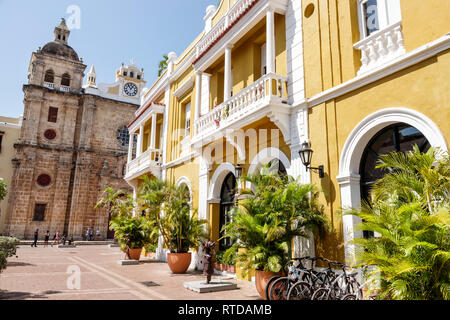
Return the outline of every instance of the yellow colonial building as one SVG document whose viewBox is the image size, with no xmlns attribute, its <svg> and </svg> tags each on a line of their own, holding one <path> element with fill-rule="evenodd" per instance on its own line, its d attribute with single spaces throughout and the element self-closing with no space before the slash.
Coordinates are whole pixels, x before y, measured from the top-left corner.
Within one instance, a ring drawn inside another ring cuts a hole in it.
<svg viewBox="0 0 450 320">
<path fill-rule="evenodd" d="M 8 205 L 8 201 L 10 193 L 10 187 L 14 169 L 12 160 L 15 158 L 15 152 L 14 145 L 18 140 L 22 123 L 22 117 L 16 118 L 0 116 L 0 179 L 3 179 L 7 184 L 8 195 L 4 199 L 0 201 L 0 235 L 4 234 L 5 221 Z"/>
<path fill-rule="evenodd" d="M 168 68 L 141 98 L 141 104 L 128 128 L 131 136 L 125 179 L 137 190 L 142 175 L 156 176 L 177 184 L 185 184 L 190 188 L 193 206 L 198 209 L 199 217 L 209 220 L 211 239 L 218 240 L 222 226 L 227 222 L 227 213 L 235 202 L 237 166 L 243 168 L 243 174 L 257 172 L 264 164 L 276 162 L 280 172 L 285 172 L 305 183 L 313 182 L 324 190 L 321 201 L 335 229 L 323 239 L 299 239 L 294 245 L 295 255 L 321 255 L 332 259 L 351 260 L 351 247 L 344 243 L 356 235 L 353 230 L 358 221 L 336 214 L 340 207 L 358 206 L 373 177 L 365 176 L 363 182 L 361 172 L 373 172 L 364 163 L 374 164 L 373 154 L 368 154 L 367 145 L 376 147 L 377 137 L 390 135 L 397 139 L 394 144 L 379 148 L 378 152 L 409 148 L 412 142 L 422 143 L 423 149 L 430 145 L 446 149 L 448 136 L 449 61 L 449 2 L 445 0 L 431 0 L 432 4 L 424 7 L 419 0 L 222 0 L 217 8 L 212 5 L 206 9 L 204 29 L 185 51 L 178 56 L 173 52 L 168 55 Z M 299 152 L 306 144 L 314 150 L 312 167 L 324 166 L 323 179 L 313 170 L 308 170 L 300 159 Z M 158 250 L 159 259 L 165 260 L 164 250 Z"/>
</svg>

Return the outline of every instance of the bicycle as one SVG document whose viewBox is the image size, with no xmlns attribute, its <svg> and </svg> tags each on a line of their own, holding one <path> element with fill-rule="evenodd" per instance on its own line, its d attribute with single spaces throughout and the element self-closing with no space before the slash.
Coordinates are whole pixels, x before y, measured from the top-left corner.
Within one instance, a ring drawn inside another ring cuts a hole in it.
<svg viewBox="0 0 450 320">
<path fill-rule="evenodd" d="M 287 300 L 287 295 L 292 285 L 299 281 L 300 277 L 305 277 L 305 271 L 308 271 L 303 265 L 301 261 L 311 259 L 310 257 L 303 257 L 301 258 L 295 258 L 290 261 L 290 265 L 288 268 L 288 276 L 284 277 L 280 277 L 276 278 L 274 277 L 270 279 L 266 287 L 268 300 Z M 296 266 L 293 266 L 294 261 L 300 263 Z M 303 275 L 299 274 L 303 272 Z"/>
<path fill-rule="evenodd" d="M 348 274 L 346 271 L 347 266 L 341 263 L 337 262 L 332 262 L 336 266 L 341 266 L 343 273 L 335 278 L 331 284 L 329 288 L 320 288 L 315 291 L 312 296 L 311 300 L 362 300 L 362 292 L 361 287 L 358 282 L 356 278 L 357 272 L 352 273 Z"/>
</svg>

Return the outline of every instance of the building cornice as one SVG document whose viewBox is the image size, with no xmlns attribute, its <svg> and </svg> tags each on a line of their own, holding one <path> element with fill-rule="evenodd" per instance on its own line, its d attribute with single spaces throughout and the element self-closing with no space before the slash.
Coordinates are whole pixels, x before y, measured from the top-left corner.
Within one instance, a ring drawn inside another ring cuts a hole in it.
<svg viewBox="0 0 450 320">
<path fill-rule="evenodd" d="M 324 91 L 318 94 L 299 102 L 294 108 L 301 108 L 306 107 L 310 108 L 318 105 L 351 92 L 396 73 L 434 56 L 446 50 L 450 49 L 450 34 L 446 34 L 446 35 L 418 48 L 406 53 L 391 61 L 369 72 L 360 75 L 348 81 Z"/>
</svg>

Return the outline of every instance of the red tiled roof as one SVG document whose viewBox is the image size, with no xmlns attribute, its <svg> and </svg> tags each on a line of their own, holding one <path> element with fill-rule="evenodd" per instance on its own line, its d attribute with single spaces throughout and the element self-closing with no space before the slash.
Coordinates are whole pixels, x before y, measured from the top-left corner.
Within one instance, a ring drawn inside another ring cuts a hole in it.
<svg viewBox="0 0 450 320">
<path fill-rule="evenodd" d="M 133 121 L 128 124 L 128 128 L 137 121 L 137 120 L 147 109 L 153 105 L 166 106 L 165 104 L 158 102 L 152 101 L 137 115 Z"/>
<path fill-rule="evenodd" d="M 253 1 L 237 18 L 220 34 L 199 56 L 194 60 L 193 64 L 194 64 L 198 61 L 225 35 L 248 11 L 254 7 L 254 5 L 260 0 L 253 0 Z"/>
</svg>

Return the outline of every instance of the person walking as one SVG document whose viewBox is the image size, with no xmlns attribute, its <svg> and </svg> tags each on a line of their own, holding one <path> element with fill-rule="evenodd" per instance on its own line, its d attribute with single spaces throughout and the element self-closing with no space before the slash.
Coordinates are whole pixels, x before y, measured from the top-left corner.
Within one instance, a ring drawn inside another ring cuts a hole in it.
<svg viewBox="0 0 450 320">
<path fill-rule="evenodd" d="M 48 229 L 45 235 L 44 243 L 44 247 L 48 247 L 49 240 L 50 236 L 49 230 Z"/>
<path fill-rule="evenodd" d="M 90 233 L 90 228 L 88 228 L 86 232 L 86 241 L 89 241 Z"/>
<path fill-rule="evenodd" d="M 52 242 L 51 246 L 52 248 L 54 244 L 59 244 L 60 234 L 60 230 L 58 230 L 55 234 L 53 238 L 53 244 Z"/>
<path fill-rule="evenodd" d="M 34 233 L 34 241 L 32 245 L 30 246 L 33 247 L 37 247 L 38 236 L 39 230 L 40 229 L 36 229 L 36 231 Z"/>
</svg>

